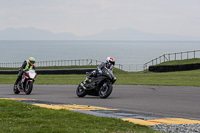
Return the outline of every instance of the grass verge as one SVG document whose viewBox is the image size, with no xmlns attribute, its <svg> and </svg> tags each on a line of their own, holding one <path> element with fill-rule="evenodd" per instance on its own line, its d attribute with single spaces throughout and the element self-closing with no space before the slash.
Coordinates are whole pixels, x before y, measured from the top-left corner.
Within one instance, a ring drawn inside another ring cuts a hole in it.
<svg viewBox="0 0 200 133">
<path fill-rule="evenodd" d="M 191 59 L 179 60 L 169 61 L 158 64 L 159 65 L 177 65 L 190 64 L 200 63 L 200 58 L 194 58 L 196 59 Z"/>
<path fill-rule="evenodd" d="M 155 73 L 146 71 L 138 72 L 128 72 L 120 70 L 116 68 L 114 68 L 114 74 L 117 78 L 116 85 L 156 85 L 177 86 L 194 86 L 199 87 L 200 85 L 200 70 L 183 71 L 171 72 Z M 73 84 L 77 85 L 85 79 L 86 75 L 82 74 L 71 74 L 69 75 L 39 75 L 37 76 L 35 84 Z M 0 75 L 0 84 L 14 84 L 15 81 L 17 77 L 17 75 Z M 54 67 L 52 68 L 46 67 L 42 69 L 65 69 L 67 68 L 65 67 Z M 94 68 L 97 66 L 90 66 L 90 68 Z M 75 68 L 71 66 L 70 67 L 66 67 L 69 68 Z M 81 68 L 78 66 L 76 66 L 76 68 Z"/>
<path fill-rule="evenodd" d="M 195 70 L 191 71 L 184 71 L 170 72 L 162 73 L 142 72 L 124 72 L 116 73 L 115 75 L 117 78 L 116 85 L 157 85 L 176 86 L 194 86 L 199 87 L 200 85 L 200 70 Z M 38 75 L 34 84 L 72 84 L 77 85 L 85 79 L 86 75 L 71 74 L 69 75 Z M 0 84 L 14 84 L 15 81 L 17 77 L 17 75 L 0 75 Z"/>
<path fill-rule="evenodd" d="M 137 133 L 152 133 L 157 132 L 152 129 L 145 126 L 138 125 L 128 122 L 123 121 L 119 119 L 103 117 L 99 117 L 93 116 L 62 109 L 60 110 L 47 109 L 28 104 L 8 100 L 4 100 L 0 99 L 0 132 L 3 133 L 11 132 L 16 133 L 28 133 L 26 132 L 33 133 L 61 133 L 65 132 L 69 133 L 92 132 L 90 133 L 106 132 L 110 132 L 108 133 L 114 132 L 118 133 L 127 132 L 132 133 L 130 132 Z"/>
</svg>

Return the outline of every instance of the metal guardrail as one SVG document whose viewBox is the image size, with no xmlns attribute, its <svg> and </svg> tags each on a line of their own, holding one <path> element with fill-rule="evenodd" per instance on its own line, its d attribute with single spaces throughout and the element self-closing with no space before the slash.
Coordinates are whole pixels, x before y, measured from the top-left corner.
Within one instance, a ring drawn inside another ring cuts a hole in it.
<svg viewBox="0 0 200 133">
<path fill-rule="evenodd" d="M 148 62 L 143 65 L 143 69 L 146 70 L 147 70 L 150 65 L 155 65 L 159 64 L 163 62 L 177 60 L 191 59 L 196 58 L 200 58 L 200 50 L 196 50 L 194 51 L 189 51 L 183 52 L 173 53 L 165 54 Z"/>
<path fill-rule="evenodd" d="M 35 64 L 36 67 L 41 67 L 56 66 L 79 66 L 94 65 L 99 65 L 103 62 L 101 61 L 90 59 L 77 59 L 75 60 L 62 60 L 46 61 L 36 61 Z M 0 63 L 0 67 L 5 68 L 17 68 L 21 67 L 21 66 L 23 62 L 10 62 L 6 63 Z M 119 64 L 118 64 L 116 64 L 115 67 L 121 69 L 122 71 L 123 65 Z"/>
</svg>

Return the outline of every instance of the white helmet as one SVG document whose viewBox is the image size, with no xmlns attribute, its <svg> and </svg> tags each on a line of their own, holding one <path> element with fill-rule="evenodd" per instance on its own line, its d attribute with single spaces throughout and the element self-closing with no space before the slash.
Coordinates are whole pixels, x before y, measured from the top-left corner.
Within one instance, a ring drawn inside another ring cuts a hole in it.
<svg viewBox="0 0 200 133">
<path fill-rule="evenodd" d="M 113 65 L 114 67 L 115 63 L 115 59 L 112 57 L 107 57 L 106 62 L 108 65 L 107 67 L 109 68 Z"/>
</svg>

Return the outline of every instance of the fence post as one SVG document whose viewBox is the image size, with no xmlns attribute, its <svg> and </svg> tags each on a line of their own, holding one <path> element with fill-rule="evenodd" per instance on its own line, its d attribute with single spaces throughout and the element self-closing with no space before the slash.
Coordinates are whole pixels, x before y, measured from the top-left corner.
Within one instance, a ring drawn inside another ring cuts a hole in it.
<svg viewBox="0 0 200 133">
<path fill-rule="evenodd" d="M 165 61 L 165 54 L 163 55 L 164 59 L 164 63 Z"/>
<path fill-rule="evenodd" d="M 81 63 L 81 65 L 84 65 L 84 60 L 82 58 Z"/>
<path fill-rule="evenodd" d="M 182 51 L 181 53 L 181 61 L 182 59 Z"/>
<path fill-rule="evenodd" d="M 161 62 L 161 56 L 159 57 L 160 59 L 160 64 Z"/>
<path fill-rule="evenodd" d="M 175 54 L 175 61 L 176 59 L 176 52 Z"/>
</svg>

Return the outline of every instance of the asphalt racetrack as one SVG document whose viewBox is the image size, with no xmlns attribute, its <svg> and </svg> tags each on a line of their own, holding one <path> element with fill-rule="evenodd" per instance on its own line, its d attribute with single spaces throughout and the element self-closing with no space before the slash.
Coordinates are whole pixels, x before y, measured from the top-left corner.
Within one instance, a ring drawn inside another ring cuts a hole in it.
<svg viewBox="0 0 200 133">
<path fill-rule="evenodd" d="M 0 98 L 21 98 L 34 99 L 44 101 L 54 102 L 66 104 L 88 105 L 102 107 L 111 108 L 129 111 L 145 112 L 149 112 L 155 114 L 166 115 L 166 117 L 171 116 L 175 117 L 188 118 L 194 118 L 200 120 L 200 87 L 170 86 L 153 86 L 131 85 L 114 85 L 112 94 L 106 99 L 102 99 L 98 97 L 94 96 L 87 96 L 83 98 L 78 98 L 75 92 L 77 85 L 34 85 L 33 91 L 30 95 L 26 95 L 22 92 L 17 95 L 13 93 L 13 85 L 0 85 Z"/>
</svg>

